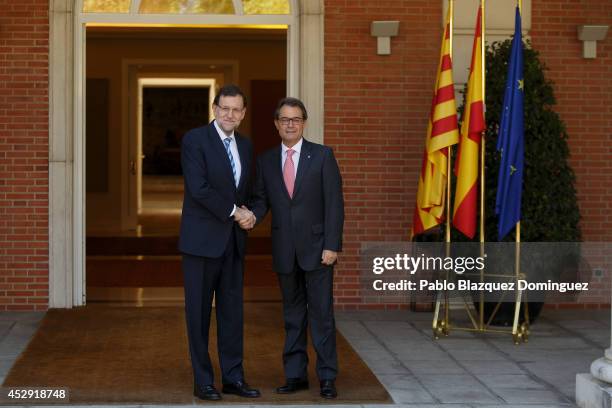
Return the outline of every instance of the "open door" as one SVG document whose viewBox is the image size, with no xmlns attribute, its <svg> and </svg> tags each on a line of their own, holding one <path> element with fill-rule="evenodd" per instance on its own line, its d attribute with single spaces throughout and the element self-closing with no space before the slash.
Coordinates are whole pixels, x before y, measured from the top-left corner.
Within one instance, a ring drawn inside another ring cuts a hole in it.
<svg viewBox="0 0 612 408">
<path fill-rule="evenodd" d="M 181 77 L 171 76 L 167 68 L 150 68 L 145 71 L 141 64 L 128 65 L 127 83 L 126 88 L 128 93 L 127 122 L 128 146 L 127 150 L 128 172 L 124 175 L 125 195 L 125 204 L 122 208 L 122 230 L 137 230 L 139 225 L 139 217 L 143 210 L 143 187 L 146 183 L 143 174 L 145 159 L 151 159 L 151 152 L 146 151 L 143 147 L 143 122 L 146 108 L 143 103 L 146 89 L 174 89 L 207 88 L 209 97 L 205 104 L 212 105 L 217 84 L 223 77 L 217 74 L 207 78 L 202 78 L 202 73 L 192 74 L 181 72 Z M 212 112 L 210 108 L 208 116 L 201 119 L 203 123 L 212 119 Z M 179 148 L 175 146 L 169 149 L 177 150 Z"/>
</svg>

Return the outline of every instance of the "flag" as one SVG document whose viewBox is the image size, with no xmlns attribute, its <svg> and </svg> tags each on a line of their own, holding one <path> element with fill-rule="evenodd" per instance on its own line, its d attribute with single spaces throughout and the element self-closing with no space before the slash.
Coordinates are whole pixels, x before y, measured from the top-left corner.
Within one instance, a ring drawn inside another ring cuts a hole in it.
<svg viewBox="0 0 612 408">
<path fill-rule="evenodd" d="M 499 220 L 498 239 L 502 240 L 521 218 L 521 201 L 524 161 L 524 91 L 523 68 L 523 49 L 521 27 L 521 15 L 517 6 L 515 20 L 515 30 L 509 62 L 508 73 L 497 142 L 497 150 L 501 152 L 501 160 L 500 164 L 496 202 L 496 210 Z"/>
<path fill-rule="evenodd" d="M 470 71 L 468 82 L 466 99 L 457 158 L 455 162 L 455 173 L 457 177 L 453 215 L 453 225 L 466 236 L 473 238 L 475 234 L 477 221 L 479 164 L 480 148 L 482 133 L 486 128 L 484 114 L 483 82 L 484 74 L 482 67 L 482 52 L 481 7 L 479 7 L 474 38 Z"/>
<path fill-rule="evenodd" d="M 421 233 L 443 222 L 445 214 L 445 202 L 447 177 L 448 147 L 458 142 L 458 129 L 452 70 L 450 42 L 450 7 L 443 36 L 431 110 L 428 125 L 422 165 L 418 183 L 417 197 L 413 219 L 413 235 Z"/>
</svg>

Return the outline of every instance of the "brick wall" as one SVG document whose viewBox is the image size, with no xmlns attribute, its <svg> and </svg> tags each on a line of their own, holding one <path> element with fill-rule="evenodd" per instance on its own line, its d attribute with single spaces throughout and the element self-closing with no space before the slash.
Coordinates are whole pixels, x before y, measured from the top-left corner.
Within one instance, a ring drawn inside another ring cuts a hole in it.
<svg viewBox="0 0 612 408">
<path fill-rule="evenodd" d="M 440 47 L 442 2 L 421 0 L 408 2 L 371 0 L 325 0 L 325 143 L 334 148 L 343 175 L 345 198 L 346 219 L 344 233 L 344 250 L 337 270 L 335 292 L 338 309 L 364 308 L 359 294 L 359 248 L 363 241 L 404 241 L 408 239 L 427 122 Z M 399 34 L 391 40 L 392 56 L 380 56 L 376 55 L 376 39 L 370 36 L 370 22 L 374 20 L 401 20 Z M 368 305 L 367 308 L 397 308 L 397 305 Z"/>
<path fill-rule="evenodd" d="M 49 33 L 47 0 L 0 0 L 0 311 L 13 310 L 45 310 L 48 306 L 48 123 L 48 41 Z"/>
<path fill-rule="evenodd" d="M 345 243 L 342 261 L 337 270 L 336 293 L 339 309 L 362 308 L 358 281 L 359 249 L 362 242 L 408 240 L 417 178 L 440 43 L 442 3 L 423 0 L 404 2 L 393 0 L 325 0 L 325 81 L 326 143 L 334 147 L 344 176 L 346 205 Z M 48 0 L 0 0 L 0 311 L 46 309 L 48 301 Z M 554 81 L 559 104 L 556 108 L 567 125 L 572 153 L 571 163 L 576 171 L 584 240 L 608 240 L 612 239 L 611 205 L 612 185 L 610 157 L 612 141 L 612 33 L 598 45 L 598 59 L 582 60 L 580 43 L 575 36 L 578 24 L 608 24 L 612 19 L 612 3 L 593 0 L 536 0 L 533 5 L 532 41 L 549 67 L 548 77 Z M 392 56 L 376 56 L 376 41 L 368 32 L 372 20 L 401 20 L 399 36 L 392 38 Z M 393 305 L 379 305 L 386 308 L 397 308 Z"/>
<path fill-rule="evenodd" d="M 325 142 L 335 148 L 344 179 L 346 204 L 345 247 L 337 273 L 335 292 L 338 309 L 394 308 L 398 305 L 366 305 L 362 303 L 359 290 L 359 247 L 365 241 L 404 241 L 408 239 L 417 180 L 440 43 L 441 25 L 441 2 L 414 1 L 408 2 L 364 0 L 325 0 Z M 608 241 L 612 238 L 612 163 L 610 154 L 612 149 L 612 33 L 598 45 L 598 59 L 586 60 L 581 57 L 582 43 L 577 40 L 576 27 L 580 24 L 609 24 L 612 19 L 612 3 L 595 1 L 537 0 L 533 3 L 532 42 L 550 69 L 547 76 L 554 81 L 558 104 L 555 108 L 565 122 L 570 136 L 571 162 L 576 174 L 583 240 Z M 399 36 L 392 38 L 392 56 L 376 56 L 376 40 L 369 35 L 369 23 L 374 20 L 401 20 Z"/>
<path fill-rule="evenodd" d="M 533 22 L 531 36 L 534 48 L 540 51 L 542 59 L 549 68 L 547 77 L 553 81 L 558 104 L 554 109 L 560 114 L 567 127 L 571 156 L 570 162 L 576 174 L 576 183 L 582 220 L 580 224 L 584 241 L 612 241 L 612 39 L 612 31 L 609 31 L 606 39 L 597 43 L 597 59 L 582 59 L 582 42 L 577 39 L 577 26 L 584 24 L 599 24 L 610 25 L 612 21 L 612 2 L 593 0 L 540 0 L 533 3 Z"/>
</svg>

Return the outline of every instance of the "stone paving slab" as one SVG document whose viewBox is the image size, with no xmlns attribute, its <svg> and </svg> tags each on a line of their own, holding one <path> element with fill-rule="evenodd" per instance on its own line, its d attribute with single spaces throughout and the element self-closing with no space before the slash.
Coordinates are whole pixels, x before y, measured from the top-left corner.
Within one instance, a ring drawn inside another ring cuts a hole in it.
<svg viewBox="0 0 612 408">
<path fill-rule="evenodd" d="M 409 370 L 412 366 L 421 367 L 426 364 L 430 364 L 431 366 L 440 368 L 441 371 L 433 372 L 442 374 L 443 367 L 447 367 L 452 368 L 458 366 L 457 361 L 450 356 L 442 354 L 438 356 L 434 356 L 434 358 L 428 359 L 427 358 L 420 360 L 405 359 L 400 356 L 397 358 L 404 363 Z"/>
<path fill-rule="evenodd" d="M 543 383 L 538 381 L 532 376 L 521 374 L 487 374 L 489 375 L 479 377 L 485 385 L 492 389 L 519 389 L 523 390 L 534 389 L 547 389 L 547 386 Z"/>
<path fill-rule="evenodd" d="M 23 351 L 24 347 L 23 343 L 19 342 L 15 342 L 3 341 L 0 345 L 0 359 L 6 359 L 14 361 L 19 355 Z"/>
<path fill-rule="evenodd" d="M 424 343 L 417 346 L 410 347 L 410 346 L 395 345 L 391 347 L 387 347 L 388 350 L 403 361 L 441 360 L 445 360 L 449 357 L 448 353 L 434 344 L 424 342 Z"/>
<path fill-rule="evenodd" d="M 450 389 L 446 388 L 433 389 L 431 390 L 442 403 L 476 403 L 480 404 L 485 403 L 493 403 L 501 401 L 496 396 L 489 392 L 481 389 L 469 387 L 459 387 Z"/>
<path fill-rule="evenodd" d="M 530 350 L 535 349 L 558 349 L 569 350 L 574 349 L 578 350 L 591 348 L 591 344 L 587 343 L 584 339 L 569 336 L 565 333 L 561 333 L 563 334 L 558 336 L 545 337 L 537 335 L 530 337 L 528 344 Z M 500 342 L 495 342 L 495 344 L 499 345 L 503 344 Z M 608 331 L 608 337 L 611 335 Z"/>
<path fill-rule="evenodd" d="M 6 337 L 14 325 L 15 323 L 14 321 L 6 320 L 0 320 L 0 342 Z"/>
<path fill-rule="evenodd" d="M 433 361 L 423 360 L 402 361 L 410 372 L 417 376 L 429 374 L 463 374 L 461 375 L 469 374 L 467 370 L 466 370 L 450 358 L 446 360 L 437 360 Z"/>
<path fill-rule="evenodd" d="M 566 319 L 568 320 L 558 320 L 557 324 L 567 329 L 579 330 L 592 329 L 605 329 L 605 325 L 603 322 L 595 320 L 575 319 L 577 320 Z M 608 329 L 608 334 L 610 334 L 609 331 Z"/>
<path fill-rule="evenodd" d="M 473 405 L 459 404 L 400 404 L 393 407 L 396 408 L 404 408 L 402 407 L 409 408 L 471 408 L 475 407 Z"/>
<path fill-rule="evenodd" d="M 447 403 L 489 403 L 500 402 L 500 400 L 492 393 L 482 383 L 472 376 L 445 374 L 430 374 L 428 375 L 419 375 L 418 378 L 429 392 L 442 402 Z"/>
<path fill-rule="evenodd" d="M 417 378 L 411 375 L 384 375 L 376 375 L 391 395 L 395 403 L 417 403 L 440 402 L 419 382 Z"/>
<path fill-rule="evenodd" d="M 512 361 L 496 361 L 494 365 L 489 361 L 469 360 L 461 361 L 461 366 L 471 374 L 484 377 L 492 374 L 496 374 L 500 375 L 505 374 L 524 374 L 525 372 L 518 364 Z"/>
<path fill-rule="evenodd" d="M 512 389 L 498 389 L 494 391 L 506 402 L 515 404 L 519 403 L 522 404 L 545 403 L 549 404 L 566 403 L 572 403 L 567 398 L 554 391 L 546 390 L 542 390 L 524 389 L 520 388 Z"/>
<path fill-rule="evenodd" d="M 344 405 L 338 404 L 331 406 L 334 408 L 387 408 L 391 407 L 396 408 L 555 408 L 572 407 L 573 405 L 562 404 L 548 405 L 537 404 L 521 405 L 511 405 L 505 404 L 501 405 L 479 404 L 468 404 L 456 403 L 442 404 L 437 403 L 425 404 L 417 403 L 415 404 L 375 405 Z M 227 408 L 227 405 L 204 403 L 194 403 L 196 404 L 176 405 L 112 405 L 113 408 L 178 408 L 195 407 L 200 408 L 204 407 L 211 408 Z M 264 405 L 232 404 L 232 406 L 239 406 L 243 408 L 272 408 L 280 406 Z M 110 405 L 70 405 L 70 408 L 108 408 Z M 282 408 L 321 408 L 322 405 L 283 405 Z M 18 408 L 41 407 L 39 406 L 30 406 L 24 405 L 14 406 L 6 405 L 6 407 L 13 407 Z"/>
<path fill-rule="evenodd" d="M 4 359 L 0 359 L 0 376 L 4 377 L 7 375 L 15 360 L 12 358 L 2 358 Z"/>
<path fill-rule="evenodd" d="M 375 360 L 373 361 L 366 361 L 368 366 L 376 375 L 383 374 L 411 374 L 403 363 L 395 361 L 381 360 Z"/>
<path fill-rule="evenodd" d="M 473 408 L 552 408 L 571 407 L 575 407 L 575 404 L 571 403 L 557 403 L 553 405 L 531 404 L 516 404 L 494 405 L 483 405 L 473 406 Z"/>
<path fill-rule="evenodd" d="M 453 335 L 441 338 L 432 342 L 447 350 L 458 350 L 472 349 L 475 341 L 479 342 L 479 339 L 473 335 L 468 338 L 459 338 Z M 479 349 L 488 350 L 493 350 L 495 347 L 485 343 L 480 345 Z"/>
<path fill-rule="evenodd" d="M 545 311 L 533 326 L 529 344 L 514 345 L 510 334 L 476 333 L 455 330 L 447 337 L 435 341 L 432 336 L 431 313 L 414 313 L 402 311 L 337 312 L 337 327 L 373 371 L 390 393 L 397 406 L 416 408 L 549 408 L 574 407 L 575 374 L 588 371 L 592 361 L 602 356 L 605 348 L 610 346 L 610 311 L 565 311 Z M 41 312 L 27 313 L 2 312 L 0 316 L 0 381 L 31 337 L 43 316 Z M 384 408 L 390 405 L 333 405 L 338 408 Z M 263 408 L 272 406 L 244 403 L 243 407 Z M 319 407 L 322 405 L 300 405 L 295 408 Z M 193 404 L 198 407 L 215 405 Z"/>
<path fill-rule="evenodd" d="M 494 350 L 484 350 L 466 349 L 464 350 L 457 350 L 450 352 L 453 357 L 459 361 L 491 361 L 491 364 L 495 364 L 496 361 L 505 361 L 507 358 L 503 354 L 498 351 Z"/>
<path fill-rule="evenodd" d="M 32 321 L 39 322 L 44 316 L 46 312 L 10 312 L 0 312 L 0 321 L 21 321 L 19 322 Z"/>
<path fill-rule="evenodd" d="M 474 376 L 461 374 L 423 374 L 417 376 L 423 385 L 429 389 L 458 388 L 469 388 L 471 387 L 475 389 L 480 388 L 486 391 L 485 385 Z"/>
</svg>

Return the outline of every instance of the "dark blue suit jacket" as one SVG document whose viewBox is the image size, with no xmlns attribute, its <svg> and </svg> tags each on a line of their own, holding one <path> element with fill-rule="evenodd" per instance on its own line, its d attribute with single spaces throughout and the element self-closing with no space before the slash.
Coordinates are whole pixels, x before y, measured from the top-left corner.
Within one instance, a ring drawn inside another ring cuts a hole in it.
<svg viewBox="0 0 612 408">
<path fill-rule="evenodd" d="M 298 165 L 293 198 L 290 198 L 284 183 L 281 166 L 281 145 L 262 154 L 257 160 L 257 176 L 254 186 L 251 207 L 259 223 L 270 209 L 272 213 L 272 235 L 274 268 L 277 273 L 286 274 L 292 273 L 296 257 L 301 268 L 306 271 L 313 270 L 321 267 L 321 256 L 324 249 L 340 251 L 342 247 L 342 235 L 344 219 L 344 208 L 341 176 L 332 149 L 326 146 L 309 142 L 304 139 Z"/>
<path fill-rule="evenodd" d="M 234 132 L 241 163 L 241 175 L 239 184 L 236 188 L 230 162 L 223 143 L 212 121 L 209 125 L 190 130 L 182 139 L 181 158 L 185 188 L 179 240 L 179 250 L 183 253 L 199 256 L 217 258 L 224 253 L 232 228 L 235 232 L 237 246 L 240 256 L 244 255 L 246 244 L 246 234 L 230 216 L 234 203 L 239 207 L 246 203 L 250 190 L 249 175 L 251 167 L 252 142 Z"/>
</svg>

